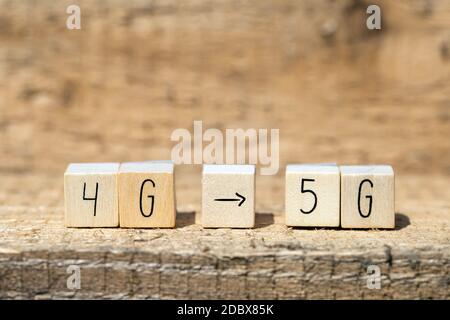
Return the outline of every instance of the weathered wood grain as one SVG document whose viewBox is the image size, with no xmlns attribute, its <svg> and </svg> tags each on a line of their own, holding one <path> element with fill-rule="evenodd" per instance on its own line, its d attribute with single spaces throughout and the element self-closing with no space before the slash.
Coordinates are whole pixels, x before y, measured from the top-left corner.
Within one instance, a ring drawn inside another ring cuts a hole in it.
<svg viewBox="0 0 450 320">
<path fill-rule="evenodd" d="M 257 207 L 256 228 L 251 230 L 227 229 L 203 229 L 196 221 L 196 212 L 187 210 L 192 202 L 184 202 L 193 197 L 190 189 L 180 186 L 178 193 L 184 200 L 180 202 L 176 229 L 72 229 L 63 227 L 63 207 L 60 200 L 52 205 L 52 199 L 59 198 L 61 192 L 57 177 L 35 176 L 21 178 L 25 184 L 34 181 L 39 192 L 34 191 L 33 204 L 20 204 L 21 196 L 14 205 L 0 204 L 0 298 L 203 298 L 245 299 L 268 298 L 280 299 L 327 298 L 332 299 L 355 298 L 423 298 L 450 299 L 450 217 L 446 191 L 440 187 L 446 180 L 410 176 L 397 179 L 398 194 L 395 230 L 374 230 L 362 231 L 327 229 L 302 229 L 285 227 L 281 209 Z M 81 290 L 69 290 L 66 286 L 67 276 L 66 269 L 70 264 L 81 267 Z M 367 290 L 367 268 L 371 264 L 381 268 L 382 285 L 380 290 Z M 413 201 L 412 196 L 416 184 L 425 185 L 431 194 L 419 193 Z M 280 178 L 280 188 L 269 192 L 283 203 L 283 182 Z M 16 177 L 5 177 L 11 181 L 18 181 Z M 50 188 L 42 191 L 44 183 Z M 194 207 L 201 204 L 194 202 Z"/>
</svg>

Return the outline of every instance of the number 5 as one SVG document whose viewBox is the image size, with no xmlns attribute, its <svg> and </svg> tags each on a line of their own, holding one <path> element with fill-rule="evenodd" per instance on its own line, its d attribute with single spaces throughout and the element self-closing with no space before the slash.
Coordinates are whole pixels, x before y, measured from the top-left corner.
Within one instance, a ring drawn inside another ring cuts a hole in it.
<svg viewBox="0 0 450 320">
<path fill-rule="evenodd" d="M 307 211 L 305 211 L 302 209 L 300 209 L 301 212 L 305 214 L 309 214 L 312 212 L 313 212 L 317 205 L 317 196 L 312 190 L 306 189 L 304 187 L 304 183 L 307 182 L 313 182 L 316 180 L 312 179 L 303 179 L 302 177 L 301 184 L 301 193 L 310 193 L 313 195 L 314 199 L 314 204 L 311 210 Z"/>
</svg>

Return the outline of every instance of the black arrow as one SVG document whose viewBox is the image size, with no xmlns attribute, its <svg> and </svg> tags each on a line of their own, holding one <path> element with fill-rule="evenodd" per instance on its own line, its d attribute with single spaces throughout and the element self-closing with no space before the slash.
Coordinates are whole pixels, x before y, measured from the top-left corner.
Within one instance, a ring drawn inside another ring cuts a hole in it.
<svg viewBox="0 0 450 320">
<path fill-rule="evenodd" d="M 238 205 L 239 207 L 245 202 L 246 198 L 238 193 L 237 192 L 235 193 L 238 198 L 239 196 L 239 199 L 233 198 L 224 198 L 214 199 L 214 201 L 240 201 Z"/>
</svg>

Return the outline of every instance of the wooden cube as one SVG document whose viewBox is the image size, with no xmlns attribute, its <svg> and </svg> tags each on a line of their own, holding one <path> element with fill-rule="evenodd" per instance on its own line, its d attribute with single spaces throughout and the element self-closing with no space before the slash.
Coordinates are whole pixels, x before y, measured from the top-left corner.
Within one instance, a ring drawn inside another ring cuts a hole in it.
<svg viewBox="0 0 450 320">
<path fill-rule="evenodd" d="M 117 227 L 119 224 L 118 203 L 117 186 L 117 178 L 119 167 L 119 163 L 74 163 L 69 165 L 65 173 L 64 178 L 65 210 L 65 225 L 68 227 Z"/>
<path fill-rule="evenodd" d="M 341 226 L 344 228 L 395 228 L 394 184 L 394 172 L 392 167 L 387 165 L 372 165 L 368 166 L 341 166 Z"/>
<path fill-rule="evenodd" d="M 340 176 L 339 167 L 334 164 L 307 164 L 303 165 L 288 165 L 286 169 L 285 194 L 285 217 L 286 225 L 290 226 L 309 227 L 339 227 L 340 223 Z"/>
<path fill-rule="evenodd" d="M 208 228 L 218 228 L 222 227 L 235 228 L 250 228 L 254 227 L 255 219 L 254 201 L 255 183 L 255 165 L 203 165 L 202 190 L 202 226 Z"/>
<path fill-rule="evenodd" d="M 172 228 L 175 226 L 176 214 L 175 193 L 174 186 L 174 164 L 170 161 L 150 161 L 146 162 L 137 162 L 123 163 L 120 167 L 118 180 L 120 227 L 141 228 Z"/>
</svg>

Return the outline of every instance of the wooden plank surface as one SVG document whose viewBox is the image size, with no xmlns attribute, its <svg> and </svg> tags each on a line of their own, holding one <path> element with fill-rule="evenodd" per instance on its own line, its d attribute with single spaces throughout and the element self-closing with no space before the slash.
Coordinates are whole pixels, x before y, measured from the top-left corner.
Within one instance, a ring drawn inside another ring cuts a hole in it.
<svg viewBox="0 0 450 320">
<path fill-rule="evenodd" d="M 160 229 L 72 229 L 63 227 L 63 207 L 60 199 L 62 192 L 61 177 L 36 176 L 8 176 L 2 181 L 0 190 L 10 190 L 17 187 L 17 181 L 29 186 L 27 192 L 17 190 L 15 201 L 23 205 L 0 205 L 0 297 L 5 298 L 47 298 L 51 297 L 102 298 L 209 298 L 242 299 L 269 298 L 279 299 L 294 298 L 327 298 L 331 299 L 352 298 L 449 298 L 450 222 L 448 191 L 441 187 L 447 183 L 445 179 L 411 176 L 398 177 L 398 195 L 395 231 L 362 231 L 327 229 L 298 229 L 285 227 L 282 209 L 264 207 L 260 201 L 268 194 L 257 194 L 256 228 L 248 230 L 228 229 L 203 229 L 198 223 L 198 208 L 200 203 L 188 201 L 196 197 L 184 184 L 187 180 L 200 179 L 200 175 L 190 176 L 176 187 L 181 199 L 177 217 L 177 226 L 174 230 Z M 79 265 L 81 274 L 81 290 L 69 290 L 66 286 L 69 265 Z M 370 264 L 380 267 L 382 279 L 380 290 L 367 288 L 367 268 Z M 283 180 L 278 178 L 280 187 L 269 193 L 282 202 Z M 429 193 L 419 192 L 415 189 L 417 184 L 424 186 Z M 417 198 L 411 201 L 413 193 Z"/>
</svg>

